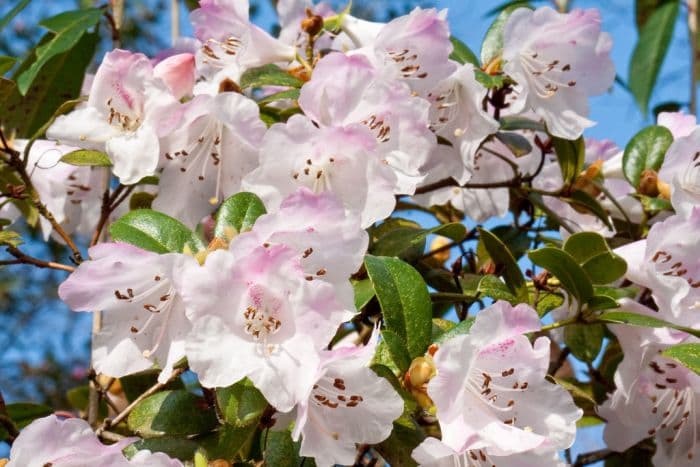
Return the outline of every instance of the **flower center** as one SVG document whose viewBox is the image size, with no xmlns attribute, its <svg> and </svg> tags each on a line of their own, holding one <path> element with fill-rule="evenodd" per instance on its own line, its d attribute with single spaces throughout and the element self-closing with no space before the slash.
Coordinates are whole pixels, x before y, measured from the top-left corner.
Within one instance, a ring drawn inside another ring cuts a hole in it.
<svg viewBox="0 0 700 467">
<path fill-rule="evenodd" d="M 320 193 L 326 191 L 331 191 L 332 166 L 336 161 L 334 157 L 330 157 L 325 161 L 313 161 L 311 158 L 307 159 L 301 169 L 292 173 L 292 178 L 298 183 L 307 187 L 316 193 Z"/>
<path fill-rule="evenodd" d="M 559 59 L 546 60 L 537 53 L 529 50 L 521 53 L 520 60 L 523 70 L 527 72 L 532 78 L 532 87 L 538 96 L 545 99 L 553 97 L 561 88 L 576 87 L 576 81 L 567 76 L 571 71 L 572 68 L 570 64 L 561 64 Z"/>
</svg>

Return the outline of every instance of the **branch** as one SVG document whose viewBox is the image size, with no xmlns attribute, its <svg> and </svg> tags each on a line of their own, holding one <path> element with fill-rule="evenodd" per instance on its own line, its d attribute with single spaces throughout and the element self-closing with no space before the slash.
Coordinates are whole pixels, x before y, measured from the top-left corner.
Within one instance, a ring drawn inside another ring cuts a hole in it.
<svg viewBox="0 0 700 467">
<path fill-rule="evenodd" d="M 8 260 L 0 261 L 0 265 L 23 264 L 30 264 L 40 268 L 48 268 L 70 272 L 72 272 L 76 269 L 73 266 L 67 265 L 61 263 L 41 260 L 25 254 L 15 247 L 8 246 L 6 251 L 16 258 L 15 260 Z"/>
<path fill-rule="evenodd" d="M 497 182 L 469 183 L 462 185 L 452 178 L 448 178 L 426 185 L 417 188 L 414 194 L 422 194 L 448 187 L 456 187 L 464 189 L 478 189 L 501 188 L 505 188 L 516 187 L 520 185 L 521 181 L 519 177 L 510 180 Z"/>
<path fill-rule="evenodd" d="M 0 129 L 0 140 L 5 148 L 2 150 L 10 156 L 4 161 L 18 173 L 29 193 L 29 199 L 36 208 L 41 216 L 50 222 L 53 228 L 71 250 L 73 254 L 73 261 L 78 264 L 82 262 L 82 256 L 78 248 L 72 239 L 63 228 L 56 220 L 54 216 L 48 209 L 44 203 L 42 203 L 26 169 L 24 162 L 21 158 L 19 152 L 11 148 Z"/>
<path fill-rule="evenodd" d="M 605 459 L 611 456 L 614 453 L 608 449 L 602 449 L 600 450 L 591 452 L 578 455 L 573 467 L 582 467 Z"/>
</svg>

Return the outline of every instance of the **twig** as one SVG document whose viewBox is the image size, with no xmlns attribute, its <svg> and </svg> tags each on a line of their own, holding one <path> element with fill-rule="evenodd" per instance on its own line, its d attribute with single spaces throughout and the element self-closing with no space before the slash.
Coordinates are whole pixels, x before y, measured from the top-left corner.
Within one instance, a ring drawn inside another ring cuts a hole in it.
<svg viewBox="0 0 700 467">
<path fill-rule="evenodd" d="M 124 439 L 126 437 L 124 436 L 113 432 L 107 431 L 101 431 L 98 436 L 103 439 L 107 441 L 118 442 Z"/>
<path fill-rule="evenodd" d="M 170 9 L 171 17 L 171 45 L 175 46 L 180 34 L 179 29 L 179 0 L 171 0 L 171 5 Z"/>
<path fill-rule="evenodd" d="M 571 352 L 570 348 L 565 346 L 560 352 L 555 361 L 551 362 L 547 373 L 553 376 L 556 376 L 556 374 L 563 365 Z"/>
<path fill-rule="evenodd" d="M 19 434 L 19 432 L 16 426 L 9 416 L 4 414 L 0 414 L 0 424 L 7 432 L 9 436 L 8 437 L 9 445 L 13 442 Z"/>
<path fill-rule="evenodd" d="M 502 188 L 516 187 L 520 185 L 521 181 L 520 177 L 517 177 L 511 180 L 495 182 L 473 183 L 467 183 L 461 186 L 458 182 L 452 178 L 448 178 L 426 185 L 417 188 L 414 194 L 422 194 L 437 190 L 438 189 L 449 187 L 456 187 L 464 189 L 479 189 Z"/>
<path fill-rule="evenodd" d="M 73 266 L 67 265 L 61 263 L 41 260 L 25 254 L 15 247 L 8 246 L 7 251 L 17 259 L 13 260 L 8 260 L 0 261 L 0 265 L 21 264 L 30 264 L 40 268 L 48 268 L 72 272 L 76 269 Z"/>
<path fill-rule="evenodd" d="M 142 401 L 146 398 L 154 394 L 169 384 L 186 371 L 186 368 L 176 368 L 165 383 L 157 383 L 144 392 L 112 419 L 106 418 L 101 426 L 96 431 L 98 436 L 111 426 L 117 425 L 126 418 L 133 409 Z"/>
<path fill-rule="evenodd" d="M 30 178 L 19 152 L 11 148 L 6 140 L 2 130 L 0 130 L 0 140 L 5 148 L 2 150 L 10 156 L 5 162 L 17 172 L 29 193 L 29 199 L 43 217 L 50 222 L 53 228 L 71 250 L 73 255 L 73 260 L 77 265 L 83 261 L 80 251 L 72 239 L 63 228 L 56 220 L 54 216 L 42 202 Z"/>
<path fill-rule="evenodd" d="M 573 467 L 580 467 L 594 463 L 605 459 L 611 456 L 614 453 L 608 449 L 601 449 L 601 450 L 580 454 L 577 457 Z"/>
</svg>

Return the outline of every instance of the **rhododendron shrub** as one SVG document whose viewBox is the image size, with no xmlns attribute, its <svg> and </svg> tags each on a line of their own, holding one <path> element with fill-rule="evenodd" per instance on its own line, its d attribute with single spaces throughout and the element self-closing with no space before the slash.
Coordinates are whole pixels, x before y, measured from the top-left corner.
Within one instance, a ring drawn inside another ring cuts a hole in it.
<svg viewBox="0 0 700 467">
<path fill-rule="evenodd" d="M 419 7 L 386 23 L 372 22 L 312 1 L 276 1 L 281 29 L 277 38 L 250 22 L 247 0 L 200 0 L 189 15 L 195 35 L 152 57 L 119 48 L 119 3 L 64 13 L 42 22 L 51 32 L 11 79 L 0 80 L 0 102 L 30 102 L 47 55 L 66 58 L 67 37 L 77 44 L 108 27 L 116 47 L 104 55 L 92 80 L 65 76 L 75 84 L 37 128 L 0 115 L 1 243 L 8 255 L 1 265 L 27 264 L 64 272 L 57 294 L 72 311 L 92 313 L 92 357 L 86 383 L 70 392 L 71 411 L 0 399 L 0 435 L 12 448 L 0 465 L 13 467 L 294 465 L 555 466 L 640 462 L 661 466 L 694 466 L 700 459 L 700 129 L 692 112 L 663 112 L 623 148 L 610 141 L 590 139 L 589 98 L 606 93 L 615 80 L 611 38 L 602 28 L 599 10 L 517 6 L 504 8 L 485 37 L 479 58 L 451 33 L 448 11 Z M 607 448 L 572 458 L 571 450 L 582 428 L 599 425 Z M 57 258 L 34 258 L 21 233 L 36 228 L 60 251 Z M 632 92 L 646 105 L 638 83 L 631 81 Z M 650 15 L 673 12 L 662 5 Z"/>
</svg>

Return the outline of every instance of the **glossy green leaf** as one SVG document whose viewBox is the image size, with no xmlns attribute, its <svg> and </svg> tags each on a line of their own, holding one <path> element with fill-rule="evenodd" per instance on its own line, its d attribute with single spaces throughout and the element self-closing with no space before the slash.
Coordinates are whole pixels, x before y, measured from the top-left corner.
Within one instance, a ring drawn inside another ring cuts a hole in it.
<svg viewBox="0 0 700 467">
<path fill-rule="evenodd" d="M 673 141 L 673 136 L 668 128 L 662 126 L 654 125 L 643 129 L 637 133 L 627 145 L 624 152 L 622 166 L 625 178 L 635 187 L 639 186 L 640 178 L 643 171 L 647 169 L 658 171 L 662 164 L 667 151 Z"/>
<path fill-rule="evenodd" d="M 580 360 L 588 362 L 592 362 L 600 352 L 602 346 L 605 328 L 603 324 L 576 324 L 564 327 L 564 340 L 566 344 L 570 349 L 573 355 Z"/>
<path fill-rule="evenodd" d="M 411 266 L 396 258 L 380 257 L 368 255 L 365 259 L 365 266 L 373 285 L 382 310 L 383 319 L 387 329 L 395 334 L 404 341 L 409 355 L 412 359 L 424 353 L 431 342 L 432 314 L 432 305 L 426 285 L 419 273 Z"/>
<path fill-rule="evenodd" d="M 152 452 L 162 452 L 173 458 L 183 461 L 191 461 L 199 447 L 198 441 L 190 440 L 183 436 L 164 436 L 160 437 L 141 439 L 130 445 L 125 448 L 124 452 L 127 457 L 131 457 L 141 450 L 148 450 Z"/>
<path fill-rule="evenodd" d="M 574 141 L 553 137 L 552 142 L 559 164 L 565 187 L 571 185 L 576 178 L 583 170 L 585 159 L 585 145 L 582 137 Z"/>
<path fill-rule="evenodd" d="M 17 61 L 17 59 L 12 57 L 0 55 L 0 75 L 3 75 L 13 67 Z"/>
<path fill-rule="evenodd" d="M 458 241 L 463 240 L 467 233 L 466 227 L 460 223 L 443 224 L 429 229 L 422 229 L 416 222 L 393 218 L 385 222 L 372 232 L 373 243 L 370 250 L 376 256 L 395 256 L 410 261 L 415 260 L 424 253 L 426 239 L 430 235 L 440 235 Z"/>
<path fill-rule="evenodd" d="M 658 6 L 669 0 L 635 0 L 635 17 L 637 29 L 641 29 Z"/>
<path fill-rule="evenodd" d="M 687 343 L 673 346 L 668 348 L 662 352 L 662 355 L 678 361 L 686 367 L 700 375 L 700 344 L 696 343 Z"/>
<path fill-rule="evenodd" d="M 226 423 L 235 426 L 244 426 L 257 423 L 268 405 L 267 401 L 261 393 L 253 385 L 247 378 L 233 385 L 228 387 L 216 389 L 217 403 Z"/>
<path fill-rule="evenodd" d="M 138 193 L 133 193 L 129 199 L 129 210 L 131 211 L 139 209 L 151 209 L 153 201 L 155 200 L 156 195 L 146 192 L 136 192 Z"/>
<path fill-rule="evenodd" d="M 300 94 L 300 90 L 295 88 L 279 92 L 266 96 L 258 101 L 258 105 L 263 105 L 282 100 L 290 99 L 295 101 L 299 99 Z"/>
<path fill-rule="evenodd" d="M 526 283 L 519 267 L 513 256 L 506 245 L 495 235 L 487 230 L 479 228 L 479 233 L 480 243 L 482 243 L 492 261 L 498 266 L 503 267 L 503 276 L 507 285 L 515 296 L 524 303 L 528 298 Z"/>
<path fill-rule="evenodd" d="M 604 237 L 598 233 L 592 232 L 577 232 L 566 239 L 563 245 L 563 250 L 567 252 L 577 263 L 582 264 L 593 257 L 602 253 L 606 253 L 610 251 Z"/>
<path fill-rule="evenodd" d="M 627 265 L 624 259 L 610 252 L 599 254 L 589 259 L 581 265 L 583 269 L 591 280 L 593 284 L 598 284 L 602 285 L 612 283 L 623 276 L 627 270 Z"/>
<path fill-rule="evenodd" d="M 563 296 L 557 293 L 548 292 L 540 289 L 536 303 L 535 302 L 535 293 L 534 287 L 528 287 L 529 297 L 528 303 L 534 303 L 534 306 L 539 316 L 543 317 L 551 311 L 563 305 L 564 301 Z"/>
<path fill-rule="evenodd" d="M 212 460 L 221 459 L 234 459 L 240 450 L 246 446 L 253 440 L 254 436 L 259 430 L 257 424 L 251 424 L 243 426 L 233 426 L 225 424 L 212 433 L 198 440 L 200 447 L 200 452 L 206 453 L 207 458 Z"/>
<path fill-rule="evenodd" d="M 147 438 L 165 435 L 196 435 L 210 432 L 218 424 L 214 410 L 208 407 L 204 399 L 184 390 L 176 390 L 174 391 L 162 391 L 148 397 L 136 405 L 128 417 L 127 422 L 129 429 L 141 437 Z"/>
<path fill-rule="evenodd" d="M 503 87 L 506 83 L 513 82 L 507 75 L 500 74 L 492 75 L 484 72 L 480 69 L 475 69 L 474 71 L 476 80 L 481 84 L 488 89 L 495 89 Z"/>
<path fill-rule="evenodd" d="M 613 324 L 623 324 L 635 326 L 655 328 L 671 328 L 679 330 L 700 338 L 700 330 L 696 330 L 691 328 L 674 324 L 657 318 L 624 311 L 606 311 L 595 317 L 597 321 Z"/>
<path fill-rule="evenodd" d="M 29 4 L 31 0 L 16 0 L 16 4 L 5 16 L 0 19 L 0 32 Z"/>
<path fill-rule="evenodd" d="M 652 216 L 662 211 L 672 211 L 673 209 L 670 201 L 662 198 L 656 198 L 643 195 L 637 195 L 637 197 L 641 203 L 643 208 L 645 212 Z"/>
<path fill-rule="evenodd" d="M 124 376 L 118 379 L 127 400 L 132 401 L 136 399 L 147 390 L 157 383 L 160 370 L 156 369 L 150 369 Z M 170 382 L 164 389 L 171 390 L 184 389 L 185 387 L 181 379 L 178 378 Z"/>
<path fill-rule="evenodd" d="M 30 403 L 14 403 L 5 405 L 5 413 L 10 419 L 17 429 L 21 429 L 28 425 L 37 418 L 41 418 L 51 414 L 55 411 L 48 406 Z M 9 436 L 8 432 L 0 423 L 0 441 L 6 440 Z"/>
<path fill-rule="evenodd" d="M 281 431 L 269 430 L 266 434 L 264 431 L 261 435 L 261 446 L 265 446 L 264 451 L 265 465 L 278 467 L 298 467 L 302 465 L 312 467 L 314 463 L 312 459 L 304 458 L 299 455 L 300 443 L 296 443 L 292 440 L 290 431 Z"/>
<path fill-rule="evenodd" d="M 381 333 L 382 340 L 384 341 L 391 359 L 398 370 L 402 373 L 407 371 L 411 363 L 412 359 L 408 352 L 405 342 L 405 340 L 394 332 L 388 329 L 384 329 Z"/>
<path fill-rule="evenodd" d="M 243 73 L 240 80 L 240 85 L 242 89 L 251 88 L 255 88 L 265 86 L 283 86 L 295 88 L 300 88 L 304 83 L 299 79 L 291 75 L 276 65 L 272 64 L 268 64 L 260 67 L 250 69 Z"/>
<path fill-rule="evenodd" d="M 113 223 L 109 230 L 113 240 L 128 243 L 143 249 L 161 254 L 168 253 L 182 253 L 187 248 L 192 252 L 196 252 L 205 248 L 201 240 L 189 229 L 177 220 L 162 213 L 148 209 L 141 209 L 130 212 Z"/>
<path fill-rule="evenodd" d="M 439 335 L 435 340 L 435 343 L 441 343 L 445 342 L 450 339 L 459 335 L 469 334 L 471 328 L 474 322 L 474 318 L 469 318 L 460 322 L 448 330 Z"/>
<path fill-rule="evenodd" d="M 389 465 L 399 467 L 415 467 L 418 465 L 413 459 L 411 455 L 412 451 L 423 441 L 425 435 L 420 427 L 411 420 L 409 415 L 401 418 L 393 424 L 393 429 L 390 436 L 379 444 L 374 447 L 387 462 Z"/>
<path fill-rule="evenodd" d="M 620 307 L 616 300 L 612 297 L 604 295 L 595 295 L 587 302 L 587 309 L 591 311 L 598 311 L 616 308 Z"/>
<path fill-rule="evenodd" d="M 103 9 L 91 8 L 62 13 L 58 15 L 40 22 L 40 24 L 54 33 L 50 40 L 36 48 L 35 59 L 32 64 L 18 75 L 17 80 L 18 88 L 21 94 L 25 95 L 43 67 L 54 57 L 67 52 L 77 45 L 88 29 L 94 27 L 99 21 L 103 13 Z"/>
<path fill-rule="evenodd" d="M 357 310 L 361 310 L 365 306 L 375 297 L 375 292 L 371 280 L 367 279 L 363 279 L 355 281 L 351 280 L 352 285 L 353 285 L 355 301 L 355 306 Z"/>
<path fill-rule="evenodd" d="M 593 296 L 593 288 L 590 280 L 585 272 L 572 256 L 562 250 L 551 247 L 545 247 L 540 249 L 529 252 L 528 257 L 537 265 L 542 267 L 558 278 L 564 288 L 576 298 L 579 303 L 583 304 Z"/>
<path fill-rule="evenodd" d="M 679 10 L 679 0 L 665 2 L 656 8 L 639 31 L 639 37 L 634 49 L 630 63 L 628 85 L 640 109 L 646 114 L 650 98 L 673 35 L 675 25 Z"/>
<path fill-rule="evenodd" d="M 450 40 L 453 46 L 453 50 L 449 58 L 461 64 L 470 63 L 476 67 L 480 67 L 478 59 L 472 50 L 464 43 L 460 40 L 451 35 Z"/>
<path fill-rule="evenodd" d="M 502 131 L 524 130 L 528 130 L 540 132 L 546 132 L 546 127 L 542 122 L 519 116 L 505 116 L 500 118 L 500 127 Z"/>
<path fill-rule="evenodd" d="M 510 302 L 512 305 L 520 302 L 519 298 L 514 295 L 512 291 L 498 276 L 492 275 L 486 275 L 481 278 L 478 288 L 478 292 L 482 295 L 496 300 L 504 300 Z"/>
<path fill-rule="evenodd" d="M 112 162 L 107 155 L 99 151 L 91 150 L 84 150 L 80 149 L 69 153 L 61 157 L 60 161 L 75 166 L 86 166 L 107 167 L 112 166 Z"/>
<path fill-rule="evenodd" d="M 240 192 L 226 199 L 219 208 L 216 214 L 216 222 L 214 231 L 214 235 L 220 238 L 231 239 L 238 234 L 252 229 L 253 225 L 258 217 L 266 213 L 265 207 L 261 200 L 253 193 L 245 192 Z"/>
</svg>

